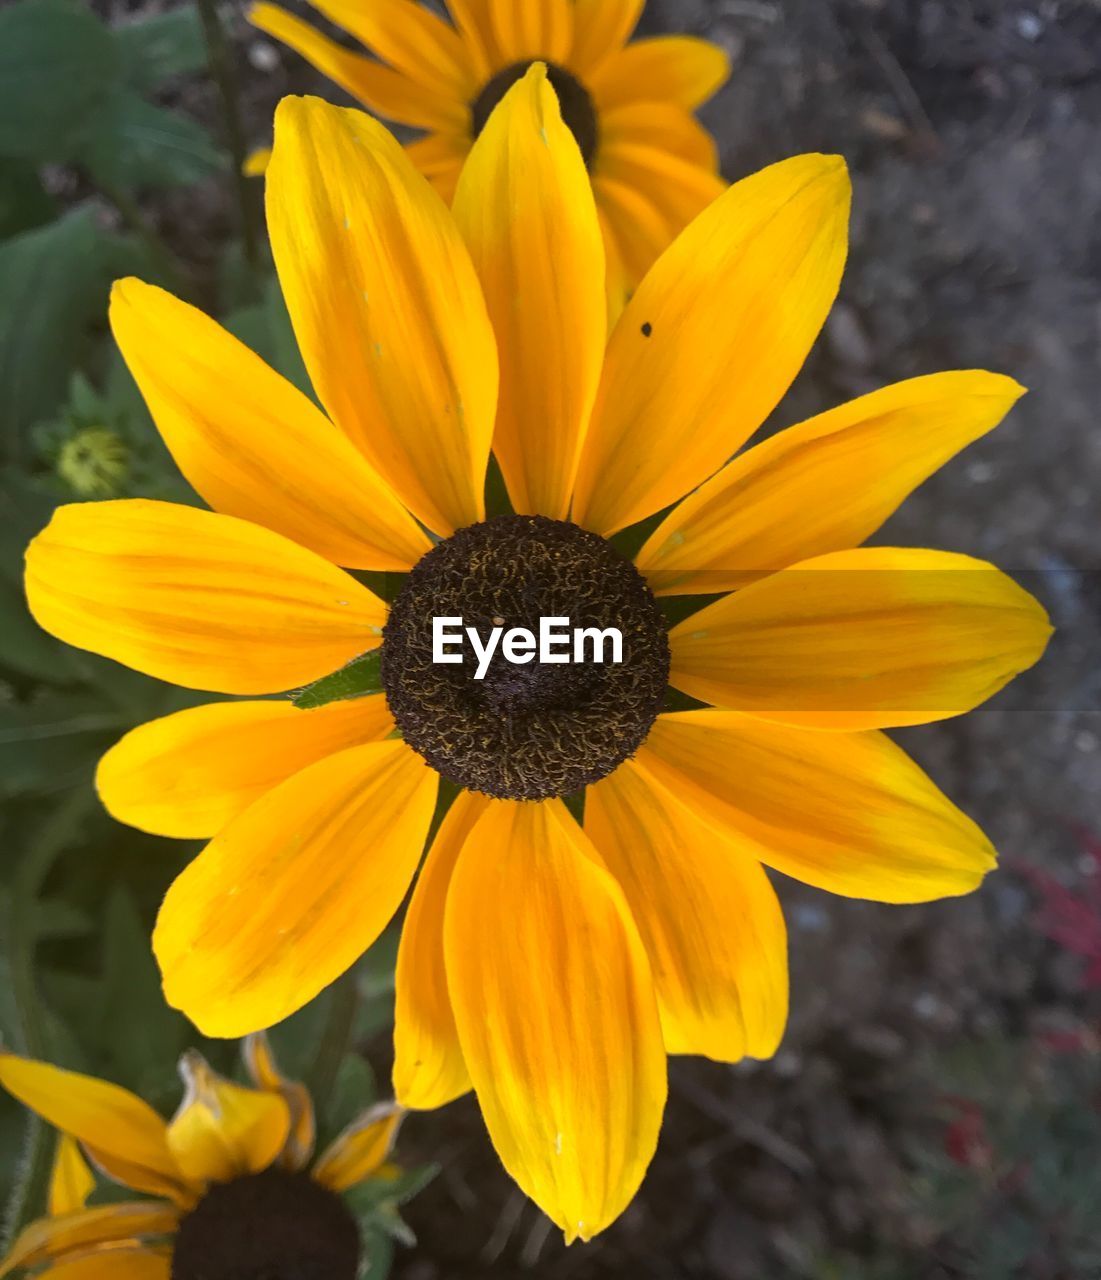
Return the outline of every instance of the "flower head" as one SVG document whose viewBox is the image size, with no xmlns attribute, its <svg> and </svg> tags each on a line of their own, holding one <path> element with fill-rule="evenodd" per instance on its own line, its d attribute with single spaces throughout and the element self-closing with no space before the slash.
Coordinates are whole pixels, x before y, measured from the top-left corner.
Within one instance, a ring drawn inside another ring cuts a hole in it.
<svg viewBox="0 0 1101 1280">
<path fill-rule="evenodd" d="M 313 0 L 315 9 L 359 40 L 375 58 L 346 50 L 309 24 L 266 0 L 249 9 L 252 24 L 297 50 L 319 70 L 382 118 L 421 129 L 426 135 L 407 146 L 408 156 L 450 202 L 465 160 L 499 102 L 536 61 L 544 62 L 565 123 L 573 134 L 592 179 L 607 254 L 609 293 L 616 308 L 678 232 L 722 191 L 715 143 L 691 114 L 720 88 L 729 75 L 729 61 L 720 47 L 690 36 L 662 36 L 628 43 L 644 6 L 641 0 L 447 0 L 452 24 L 409 0 L 373 0 L 368 4 L 336 0 Z M 253 159 L 249 172 L 263 172 L 263 159 Z"/>
<path fill-rule="evenodd" d="M 143 1100 L 117 1085 L 0 1052 L 0 1085 L 59 1130 L 47 1217 L 29 1224 L 0 1263 L 0 1277 L 20 1268 L 65 1278 L 90 1275 L 106 1264 L 120 1280 L 258 1280 L 278 1274 L 326 1276 L 326 1280 L 354 1280 L 359 1273 L 361 1242 L 357 1221 L 340 1194 L 373 1178 L 392 1182 L 392 1167 L 385 1164 L 400 1122 L 401 1111 L 391 1103 L 372 1108 L 356 1119 L 315 1159 L 315 1109 L 306 1087 L 282 1077 L 265 1036 L 255 1034 L 244 1043 L 244 1059 L 253 1087 L 241 1086 L 216 1074 L 196 1051 L 185 1054 L 179 1065 L 186 1092 L 173 1119 L 167 1123 Z M 110 1180 L 147 1198 L 87 1206 L 97 1182 L 87 1161 Z"/>
<path fill-rule="evenodd" d="M 325 414 L 200 312 L 136 280 L 116 286 L 111 324 L 180 469 L 215 511 L 137 501 L 62 508 L 28 551 L 27 590 L 34 616 L 55 635 L 169 681 L 251 698 L 196 707 L 133 730 L 102 760 L 97 786 L 115 816 L 158 834 L 212 839 L 166 894 L 153 940 L 169 999 L 210 1035 L 234 1036 L 283 1019 L 337 977 L 379 936 L 413 882 L 444 778 L 458 785 L 413 888 L 398 956 L 394 1088 L 403 1106 L 431 1109 L 473 1088 L 504 1166 L 572 1239 L 600 1232 L 631 1200 L 655 1148 L 665 1098 L 667 1052 L 731 1061 L 773 1054 L 784 1029 L 788 994 L 784 921 L 764 865 L 834 893 L 911 903 L 972 891 L 996 862 L 987 838 L 881 730 L 966 712 L 1039 658 L 1051 630 L 1041 606 L 992 566 L 945 552 L 860 546 L 928 474 L 1000 421 L 1022 391 L 1010 378 L 976 371 L 932 375 L 874 392 L 737 454 L 793 381 L 830 308 L 845 261 L 849 182 L 840 158 L 799 155 L 740 182 L 693 221 L 647 274 L 606 342 L 602 238 L 583 156 L 539 67 L 510 89 L 482 132 L 458 181 L 453 216 L 387 132 L 364 115 L 308 99 L 281 103 L 266 196 L 274 256 L 303 355 Z M 497 653 L 480 681 L 470 663 L 433 667 L 424 660 L 435 606 L 487 628 L 529 628 L 535 616 L 567 615 L 594 629 L 622 626 L 624 669 L 511 664 Z M 319 680 L 348 663 L 381 671 L 383 692 L 300 711 L 292 701 L 255 699 Z M 391 607 L 341 567 L 410 572 Z M 492 446 L 514 513 L 486 519 L 486 473 Z M 616 532 L 646 519 L 640 552 L 628 562 Z"/>
</svg>

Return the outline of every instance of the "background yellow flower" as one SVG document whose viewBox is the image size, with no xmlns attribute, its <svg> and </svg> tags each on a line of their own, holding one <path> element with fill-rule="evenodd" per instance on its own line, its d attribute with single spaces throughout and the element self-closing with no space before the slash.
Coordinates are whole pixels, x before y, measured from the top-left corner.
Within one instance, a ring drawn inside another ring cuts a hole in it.
<svg viewBox="0 0 1101 1280">
<path fill-rule="evenodd" d="M 0 1054 L 0 1084 L 59 1131 L 49 1195 L 49 1215 L 26 1226 L 0 1264 L 0 1277 L 24 1269 L 59 1280 L 90 1280 L 108 1274 L 115 1280 L 177 1280 L 273 1274 L 278 1270 L 352 1280 L 360 1273 L 361 1245 L 359 1226 L 340 1195 L 373 1178 L 384 1188 L 394 1183 L 393 1168 L 385 1165 L 401 1119 L 399 1108 L 387 1103 L 366 1110 L 315 1158 L 316 1121 L 309 1091 L 281 1075 L 265 1036 L 256 1034 L 243 1044 L 243 1057 L 253 1087 L 244 1087 L 216 1074 L 196 1051 L 189 1051 L 179 1061 L 185 1094 L 173 1119 L 167 1123 L 142 1099 L 117 1085 L 7 1053 Z M 110 1181 L 151 1198 L 88 1204 L 97 1182 L 85 1158 Z"/>
<path fill-rule="evenodd" d="M 643 0 L 459 0 L 449 4 L 452 26 L 421 5 L 402 0 L 322 0 L 313 7 L 358 39 L 375 57 L 352 53 L 283 8 L 264 2 L 252 5 L 249 19 L 259 28 L 296 49 L 317 68 L 382 118 L 425 130 L 426 136 L 408 145 L 409 156 L 450 202 L 464 161 L 497 103 L 535 60 L 545 62 L 565 120 L 579 144 L 593 183 L 606 248 L 610 293 L 617 306 L 674 236 L 722 190 L 715 143 L 691 113 L 717 91 L 729 74 L 728 58 L 718 46 L 692 36 L 661 36 L 628 43 L 643 8 Z M 262 153 L 253 153 L 252 172 L 262 169 Z"/>
</svg>

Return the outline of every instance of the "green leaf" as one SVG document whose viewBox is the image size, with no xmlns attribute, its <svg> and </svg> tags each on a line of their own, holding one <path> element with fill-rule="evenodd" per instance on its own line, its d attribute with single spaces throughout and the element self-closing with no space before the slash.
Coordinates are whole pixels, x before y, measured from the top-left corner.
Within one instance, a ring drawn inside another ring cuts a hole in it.
<svg viewBox="0 0 1101 1280">
<path fill-rule="evenodd" d="M 118 69 L 118 51 L 110 33 L 86 5 L 70 0 L 20 0 L 0 11 L 0 154 L 25 158 L 36 163 L 72 160 L 109 98 Z"/>
<path fill-rule="evenodd" d="M 96 129 L 83 150 L 82 158 L 95 180 L 104 187 L 134 190 L 150 187 L 171 187 L 188 185 L 201 180 L 224 165 L 222 156 L 202 126 L 187 117 L 148 103 L 136 92 L 122 88 L 114 93 L 105 109 L 99 115 Z"/>
<path fill-rule="evenodd" d="M 28 612 L 21 586 L 0 579 L 0 669 L 4 668 L 18 675 L 52 683 L 65 683 L 69 677 L 64 667 L 61 645 L 37 625 Z"/>
<path fill-rule="evenodd" d="M 110 1078 L 143 1094 L 165 1077 L 188 1042 L 188 1024 L 164 1002 L 159 971 L 151 953 L 150 928 L 144 923 L 130 891 L 118 884 L 108 899 L 103 928 L 103 964 L 100 1021 L 105 1058 L 111 1063 Z"/>
<path fill-rule="evenodd" d="M 0 245 L 0 402 L 3 406 L 0 425 L 7 438 L 0 437 L 0 454 L 19 456 L 21 431 L 50 414 L 66 398 L 69 373 L 89 322 L 105 313 L 108 284 L 100 234 L 89 211 L 76 210 L 50 225 L 21 234 Z"/>
<path fill-rule="evenodd" d="M 0 156 L 0 240 L 44 224 L 53 218 L 56 212 L 55 202 L 42 186 L 35 166 L 25 161 Z"/>
<path fill-rule="evenodd" d="M 90 779 L 98 758 L 128 724 L 95 693 L 50 692 L 28 704 L 11 704 L 0 706 L 0 797 L 34 794 L 50 794 Z"/>
<path fill-rule="evenodd" d="M 120 57 L 122 74 L 131 87 L 142 92 L 151 92 L 171 77 L 192 74 L 202 70 L 206 64 L 206 52 L 198 10 L 192 4 L 166 12 L 147 15 L 119 27 L 113 33 Z"/>
<path fill-rule="evenodd" d="M 381 691 L 382 687 L 380 671 L 381 651 L 376 649 L 355 659 L 339 670 L 312 683 L 296 693 L 292 699 L 295 706 L 304 710 L 317 708 L 332 702 L 359 698 Z"/>
</svg>

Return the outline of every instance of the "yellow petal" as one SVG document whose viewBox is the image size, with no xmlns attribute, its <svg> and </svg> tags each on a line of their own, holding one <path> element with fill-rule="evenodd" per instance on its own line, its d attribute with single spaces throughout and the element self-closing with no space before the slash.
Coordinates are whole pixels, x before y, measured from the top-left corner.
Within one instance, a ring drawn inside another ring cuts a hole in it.
<svg viewBox="0 0 1101 1280">
<path fill-rule="evenodd" d="M 468 102 L 474 95 L 477 88 L 469 58 L 457 33 L 448 23 L 418 3 L 401 0 L 311 0 L 313 7 L 348 32 L 379 57 L 429 92 L 443 92 L 461 102 Z"/>
<path fill-rule="evenodd" d="M 660 716 L 637 758 L 641 764 L 712 825 L 736 838 L 751 841 L 764 864 L 807 883 L 844 896 L 900 903 L 922 902 L 966 893 L 976 888 L 995 863 L 995 852 L 979 828 L 955 807 L 906 754 L 881 733 L 828 734 L 778 725 L 730 711 L 706 710 Z"/>
<path fill-rule="evenodd" d="M 640 192 L 658 212 L 668 229 L 666 243 L 670 241 L 703 210 L 721 196 L 727 188 L 725 181 L 712 170 L 674 154 L 667 149 L 650 143 L 621 141 L 602 145 L 598 171 L 604 176 Z"/>
<path fill-rule="evenodd" d="M 336 1192 L 344 1191 L 376 1174 L 383 1165 L 392 1149 L 403 1115 L 402 1109 L 392 1103 L 382 1103 L 370 1108 L 343 1130 L 319 1158 L 312 1171 L 312 1177 L 318 1183 Z"/>
<path fill-rule="evenodd" d="M 270 693 L 306 683 L 333 671 L 378 644 L 386 608 L 380 600 L 344 572 L 278 534 L 242 520 L 171 503 L 125 499 L 58 507 L 48 527 L 32 541 L 26 555 L 26 590 L 31 612 L 41 627 L 66 642 L 182 686 L 238 694 Z"/>
<path fill-rule="evenodd" d="M 168 448 L 188 481 L 213 509 L 269 528 L 339 564 L 366 570 L 408 570 L 432 545 L 386 484 L 338 429 L 326 420 L 309 399 L 209 317 L 164 291 L 132 278 L 114 284 L 109 315 L 114 336 Z"/>
<path fill-rule="evenodd" d="M 673 234 L 668 222 L 649 197 L 635 188 L 596 172 L 593 176 L 594 193 L 601 212 L 615 239 L 627 289 L 632 291 L 669 244 Z M 609 284 L 611 284 L 612 259 L 609 255 Z M 623 310 L 622 305 L 613 317 L 618 320 Z"/>
<path fill-rule="evenodd" d="M 409 79 L 406 75 L 371 58 L 347 50 L 306 22 L 275 4 L 263 2 L 251 5 L 247 18 L 253 25 L 295 50 L 324 75 L 372 110 L 387 119 L 426 129 L 449 128 L 458 130 L 467 126 L 469 118 L 469 107 L 452 94 Z"/>
<path fill-rule="evenodd" d="M 446 134 L 437 133 L 424 136 L 405 145 L 406 154 L 416 167 L 429 181 L 446 204 L 451 204 L 463 165 L 470 148 L 471 141 L 468 134 L 458 137 Z"/>
<path fill-rule="evenodd" d="M 660 1025 L 647 959 L 623 895 L 560 801 L 533 804 L 494 803 L 472 831 L 460 857 L 448 895 L 445 940 L 448 983 L 462 1047 L 492 1141 L 509 1174 L 564 1231 L 568 1240 L 591 1238 L 614 1220 L 632 1199 L 654 1152 L 665 1098 L 665 1064 Z"/>
<path fill-rule="evenodd" d="M 461 790 L 445 816 L 418 877 L 402 929 L 396 968 L 393 1086 L 395 1095 L 404 1108 L 429 1110 L 442 1106 L 468 1091 L 472 1085 L 463 1058 L 447 988 L 443 936 L 446 899 L 454 867 L 468 835 L 490 802 L 486 797 Z"/>
<path fill-rule="evenodd" d="M 127 1202 L 82 1209 L 32 1222 L 18 1237 L 0 1264 L 0 1278 L 18 1269 L 35 1267 L 52 1259 L 64 1264 L 66 1255 L 78 1255 L 114 1244 L 135 1244 L 143 1239 L 173 1234 L 179 1224 L 180 1210 L 171 1204 Z M 52 1278 L 59 1273 L 51 1267 L 46 1274 Z"/>
<path fill-rule="evenodd" d="M 600 190 L 594 186 L 594 195 L 597 201 L 598 216 L 604 241 L 606 263 L 607 327 L 609 332 L 613 329 L 627 302 L 630 286 L 619 236 L 603 204 Z"/>
<path fill-rule="evenodd" d="M 191 708 L 142 725 L 130 732 L 100 760 L 95 783 L 104 807 L 120 821 L 155 834 L 180 838 L 210 838 L 268 791 L 309 764 L 348 747 L 387 738 L 395 727 L 382 694 L 302 711 L 288 701 L 250 701 L 215 703 Z"/>
<path fill-rule="evenodd" d="M 274 1163 L 282 1151 L 290 1130 L 290 1114 L 286 1103 L 280 1094 L 242 1087 L 216 1074 L 194 1049 L 181 1057 L 178 1069 L 187 1091 L 167 1131 L 167 1141 L 181 1171 L 194 1183 L 224 1182 L 266 1169 Z"/>
<path fill-rule="evenodd" d="M 573 41 L 574 21 L 574 0 L 490 0 L 485 0 L 497 47 L 506 65 L 537 58 L 562 64 L 567 61 Z"/>
<path fill-rule="evenodd" d="M 730 63 L 725 51 L 715 44 L 691 36 L 662 36 L 635 41 L 600 65 L 592 76 L 589 87 L 601 112 L 632 102 L 647 101 L 669 101 L 689 109 L 695 108 L 712 96 L 730 75 Z"/>
<path fill-rule="evenodd" d="M 567 514 L 580 445 L 599 381 L 606 335 L 603 243 L 589 177 L 573 135 L 564 123 L 544 66 L 536 63 L 496 108 L 463 167 L 453 211 L 470 251 L 496 332 L 500 364 L 500 393 L 494 447 L 515 511 L 563 519 Z"/>
<path fill-rule="evenodd" d="M 242 166 L 242 172 L 248 177 L 262 177 L 266 172 L 267 166 L 270 160 L 271 152 L 271 147 L 256 147 L 246 157 Z"/>
<path fill-rule="evenodd" d="M 683 621 L 670 632 L 672 685 L 696 698 L 784 723 L 831 730 L 853 730 L 923 723 L 964 713 L 987 699 L 1039 659 L 1052 633 L 1047 615 L 1035 599 L 993 566 L 960 554 L 912 549 L 858 548 L 805 560 L 719 600 Z"/>
<path fill-rule="evenodd" d="M 598 162 L 598 168 L 608 152 L 619 146 L 645 146 L 668 152 L 714 173 L 718 167 L 717 147 L 711 135 L 686 109 L 674 103 L 643 101 L 625 104 L 601 114 L 600 123 L 601 147 Z"/>
<path fill-rule="evenodd" d="M 839 157 L 808 155 L 778 163 L 734 185 L 699 215 L 661 256 L 633 296 L 610 339 L 604 375 L 580 464 L 573 519 L 599 532 L 610 533 L 666 506 L 715 472 L 764 420 L 791 383 L 820 329 L 837 292 L 846 252 L 850 187 L 844 163 Z"/>
<path fill-rule="evenodd" d="M 484 0 L 445 0 L 446 7 L 465 47 L 465 54 L 473 71 L 480 81 L 487 80 L 500 63 L 488 10 Z"/>
<path fill-rule="evenodd" d="M 140 1166 L 178 1185 L 180 1181 L 177 1167 L 167 1144 L 165 1121 L 144 1101 L 117 1085 L 40 1062 L 0 1052 L 0 1085 L 57 1130 L 125 1162 Z"/>
<path fill-rule="evenodd" d="M 305 1168 L 312 1156 L 316 1137 L 316 1121 L 312 1098 L 306 1086 L 283 1076 L 276 1061 L 266 1031 L 258 1031 L 248 1036 L 242 1043 L 242 1054 L 249 1077 L 257 1087 L 279 1094 L 286 1104 L 290 1115 L 290 1130 L 286 1144 L 279 1158 L 279 1166 L 295 1171 Z"/>
<path fill-rule="evenodd" d="M 169 1004 L 182 1010 L 206 1035 L 234 1037 L 273 1025 L 298 1009 L 349 968 L 376 939 L 396 910 L 413 876 L 434 809 L 437 775 L 400 741 L 351 748 L 312 765 L 269 792 L 218 835 L 171 886 L 161 908 L 153 939 Z"/>
<path fill-rule="evenodd" d="M 76 1256 L 52 1266 L 47 1273 L 48 1280 L 169 1280 L 171 1269 L 171 1257 L 168 1250 L 146 1249 L 124 1245 Z"/>
<path fill-rule="evenodd" d="M 660 1007 L 666 1051 L 704 1055 L 717 1061 L 734 1062 L 747 1055 L 766 1059 L 776 1051 L 785 1027 L 788 999 L 787 944 L 783 916 L 776 895 L 749 842 L 718 833 L 636 761 L 629 761 L 586 792 L 585 829 L 623 890 L 649 955 Z"/>
<path fill-rule="evenodd" d="M 445 206 L 387 130 L 360 112 L 335 108 L 317 99 L 284 98 L 276 112 L 274 153 L 266 186 L 269 229 L 277 267 L 302 353 L 319 396 L 331 415 L 421 521 L 440 535 L 482 519 L 484 475 L 492 434 L 497 388 L 496 348 L 486 308 L 468 252 Z"/>
<path fill-rule="evenodd" d="M 51 1216 L 59 1216 L 71 1213 L 83 1208 L 95 1186 L 95 1179 L 80 1151 L 79 1144 L 69 1135 L 61 1133 L 58 1137 L 48 1193 L 48 1211 Z"/>
<path fill-rule="evenodd" d="M 197 1189 L 183 1182 L 182 1175 L 170 1177 L 114 1155 L 98 1150 L 93 1146 L 85 1144 L 83 1150 L 94 1169 L 101 1175 L 118 1185 L 140 1192 L 155 1196 L 168 1198 L 185 1210 L 193 1207 L 198 1198 Z"/>
<path fill-rule="evenodd" d="M 647 541 L 635 562 L 659 594 L 701 593 L 734 590 L 765 574 L 822 553 L 856 547 L 872 534 L 918 485 L 963 448 L 996 426 L 1024 391 L 1013 379 L 981 371 L 960 371 L 920 377 L 878 390 L 781 432 L 745 452 L 678 505 Z"/>
<path fill-rule="evenodd" d="M 621 49 L 633 33 L 643 9 L 644 0 L 574 0 L 574 40 L 568 63 L 570 70 L 583 77 L 590 75 L 610 57 Z"/>
</svg>

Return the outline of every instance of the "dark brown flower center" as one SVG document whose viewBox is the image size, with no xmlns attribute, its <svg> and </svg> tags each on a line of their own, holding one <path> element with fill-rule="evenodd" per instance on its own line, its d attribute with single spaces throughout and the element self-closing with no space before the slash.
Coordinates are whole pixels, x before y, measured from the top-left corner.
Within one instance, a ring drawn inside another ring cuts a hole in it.
<svg viewBox="0 0 1101 1280">
<path fill-rule="evenodd" d="M 380 672 L 389 707 L 406 742 L 443 776 L 462 787 L 500 798 L 537 800 L 568 795 L 608 775 L 641 746 L 661 706 L 669 675 L 667 625 L 643 577 L 606 540 L 573 524 L 535 516 L 509 514 L 461 530 L 426 554 L 412 571 L 392 607 L 384 633 Z M 443 651 L 434 646 L 436 619 L 445 619 L 452 662 L 437 661 Z M 540 631 L 548 621 L 560 638 L 544 650 Z M 522 638 L 526 632 L 537 641 L 535 649 Z"/>
<path fill-rule="evenodd" d="M 599 139 L 598 118 L 592 98 L 582 83 L 566 69 L 553 63 L 547 63 L 547 77 L 557 96 L 563 121 L 574 135 L 587 167 L 591 167 Z M 512 86 L 524 77 L 531 66 L 533 61 L 523 61 L 511 65 L 498 72 L 483 88 L 471 105 L 473 137 L 478 138 L 494 109 Z"/>
<path fill-rule="evenodd" d="M 360 1255 L 360 1238 L 357 1224 L 340 1197 L 302 1174 L 273 1169 L 211 1186 L 193 1210 L 182 1219 L 172 1257 L 171 1280 L 356 1280 Z"/>
</svg>

